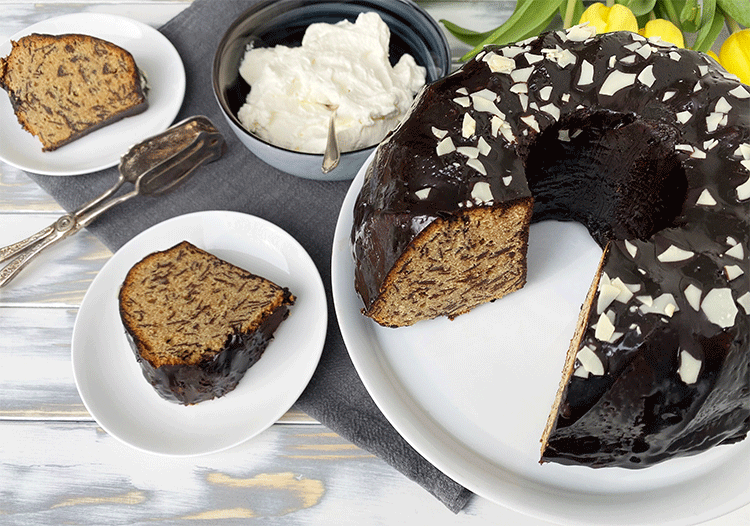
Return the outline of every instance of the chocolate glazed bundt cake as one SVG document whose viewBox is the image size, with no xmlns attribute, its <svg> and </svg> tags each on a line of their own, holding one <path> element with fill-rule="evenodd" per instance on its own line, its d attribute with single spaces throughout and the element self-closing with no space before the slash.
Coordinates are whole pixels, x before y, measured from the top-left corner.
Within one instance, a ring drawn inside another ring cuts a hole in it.
<svg viewBox="0 0 750 526">
<path fill-rule="evenodd" d="M 565 360 L 562 380 L 542 440 L 542 461 L 599 466 L 645 467 L 669 458 L 744 439 L 750 426 L 750 89 L 705 55 L 624 31 L 597 36 L 589 27 L 579 26 L 503 47 L 488 47 L 455 73 L 426 88 L 417 99 L 408 118 L 380 145 L 355 204 L 352 234 L 356 287 L 364 302 L 364 313 L 384 326 L 400 327 L 438 316 L 453 317 L 524 285 L 528 221 L 554 219 L 581 221 L 604 250 Z"/>
</svg>

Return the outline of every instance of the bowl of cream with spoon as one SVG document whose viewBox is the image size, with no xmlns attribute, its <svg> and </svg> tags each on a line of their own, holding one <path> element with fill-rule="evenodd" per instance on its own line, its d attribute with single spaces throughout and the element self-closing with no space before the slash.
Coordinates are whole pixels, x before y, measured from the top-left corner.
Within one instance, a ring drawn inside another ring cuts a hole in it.
<svg viewBox="0 0 750 526">
<path fill-rule="evenodd" d="M 230 127 L 244 145 L 263 161 L 285 172 L 304 178 L 323 180 L 351 180 L 380 141 L 396 126 L 407 112 L 414 97 L 424 84 L 437 80 L 450 71 L 450 50 L 442 28 L 425 12 L 409 0 L 368 0 L 355 2 L 300 0 L 272 0 L 258 3 L 235 20 L 220 41 L 213 63 L 213 88 L 218 103 Z M 338 165 L 326 173 L 322 167 L 332 117 L 340 156 Z"/>
</svg>

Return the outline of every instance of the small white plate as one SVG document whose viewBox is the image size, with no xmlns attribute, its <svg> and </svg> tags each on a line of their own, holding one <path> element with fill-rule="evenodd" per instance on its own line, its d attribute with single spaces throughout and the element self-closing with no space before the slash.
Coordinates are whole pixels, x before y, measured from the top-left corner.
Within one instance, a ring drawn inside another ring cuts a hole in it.
<svg viewBox="0 0 750 526">
<path fill-rule="evenodd" d="M 0 160 L 26 171 L 46 175 L 74 175 L 93 172 L 116 165 L 130 146 L 167 128 L 174 120 L 182 104 L 186 81 L 184 67 L 179 55 L 169 40 L 157 30 L 143 23 L 120 16 L 90 13 L 79 13 L 52 18 L 35 24 L 17 33 L 0 45 L 0 56 L 7 56 L 11 50 L 11 41 L 32 33 L 58 34 L 81 33 L 105 39 L 129 51 L 148 79 L 149 87 L 147 95 L 149 106 L 145 112 L 119 121 L 95 131 L 52 152 L 43 152 L 41 142 L 23 129 L 17 120 L 6 92 L 0 88 Z"/>
<path fill-rule="evenodd" d="M 576 223 L 544 222 L 532 225 L 529 242 L 527 286 L 495 303 L 485 304 L 452 321 L 440 318 L 397 329 L 383 328 L 360 314 L 362 303 L 354 288 L 354 268 L 349 241 L 354 201 L 361 187 L 369 160 L 354 180 L 344 202 L 335 232 L 332 259 L 332 289 L 337 318 L 350 356 L 369 393 L 391 423 L 414 448 L 443 472 L 475 493 L 511 509 L 561 525 L 616 525 L 632 524 L 681 525 L 695 524 L 730 512 L 750 502 L 750 439 L 735 445 L 717 447 L 693 457 L 674 459 L 646 469 L 593 468 L 539 463 L 540 438 L 558 386 L 567 348 L 582 304 L 602 253 L 583 226 Z"/>
<path fill-rule="evenodd" d="M 303 247 L 282 229 L 262 219 L 242 213 L 223 211 L 206 211 L 180 216 L 158 224 L 136 236 L 113 255 L 93 281 L 82 302 L 74 327 L 72 342 L 72 361 L 74 378 L 83 403 L 102 428 L 117 439 L 140 450 L 172 456 L 200 455 L 229 448 L 249 439 L 268 428 L 292 406 L 307 385 L 320 359 L 327 328 L 327 312 L 325 292 L 318 270 Z M 261 359 L 251 367 L 235 389 L 222 397 L 190 406 L 170 402 L 160 397 L 144 377 L 126 338 L 119 314 L 117 298 L 120 286 L 131 267 L 151 252 L 170 248 L 184 239 L 231 263 L 288 288 L 296 298 L 288 317 L 280 326 Z"/>
</svg>

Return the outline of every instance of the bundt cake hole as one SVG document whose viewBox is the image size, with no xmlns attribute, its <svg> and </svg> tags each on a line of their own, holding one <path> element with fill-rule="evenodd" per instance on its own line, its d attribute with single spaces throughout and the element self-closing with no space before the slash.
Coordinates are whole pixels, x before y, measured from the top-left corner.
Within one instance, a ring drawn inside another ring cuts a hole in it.
<svg viewBox="0 0 750 526">
<path fill-rule="evenodd" d="M 674 149 L 678 136 L 674 128 L 663 124 L 638 118 L 634 115 L 604 111 L 582 111 L 573 114 L 543 131 L 525 152 L 526 175 L 530 189 L 535 198 L 533 221 L 552 219 L 577 221 L 586 226 L 594 239 L 602 246 L 610 239 L 647 239 L 656 232 L 675 224 L 684 203 L 688 186 L 686 176 Z"/>
</svg>

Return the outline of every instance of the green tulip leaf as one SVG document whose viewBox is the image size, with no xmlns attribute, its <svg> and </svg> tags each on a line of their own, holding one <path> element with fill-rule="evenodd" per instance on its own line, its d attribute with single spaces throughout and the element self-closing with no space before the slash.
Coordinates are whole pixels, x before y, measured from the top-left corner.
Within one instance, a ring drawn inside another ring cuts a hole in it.
<svg viewBox="0 0 750 526">
<path fill-rule="evenodd" d="M 738 23 L 746 27 L 750 27 L 750 1 L 746 0 L 718 0 L 718 4 L 722 11 Z"/>
</svg>

